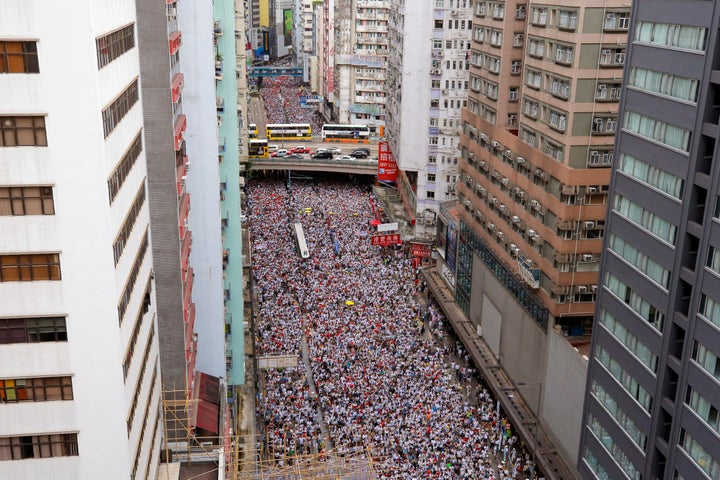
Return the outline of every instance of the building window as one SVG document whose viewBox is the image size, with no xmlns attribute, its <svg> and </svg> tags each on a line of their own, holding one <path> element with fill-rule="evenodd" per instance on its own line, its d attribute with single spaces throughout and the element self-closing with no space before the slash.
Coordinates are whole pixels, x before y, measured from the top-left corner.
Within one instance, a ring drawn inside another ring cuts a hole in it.
<svg viewBox="0 0 720 480">
<path fill-rule="evenodd" d="M 657 371 L 658 357 L 653 354 L 651 350 L 634 335 L 629 331 L 623 323 L 619 322 L 610 314 L 605 309 L 601 309 L 600 314 L 600 323 L 605 326 L 612 335 L 624 345 L 646 366 L 654 373 Z"/>
<path fill-rule="evenodd" d="M 588 426 L 597 439 L 605 448 L 618 465 L 629 478 L 633 480 L 641 480 L 641 474 L 619 445 L 617 445 L 612 437 L 597 419 L 594 415 L 589 415 L 588 420 Z"/>
<path fill-rule="evenodd" d="M 67 341 L 67 330 L 65 317 L 37 317 L 33 318 L 0 318 L 0 344 L 25 343 L 48 342 Z"/>
<path fill-rule="evenodd" d="M 603 48 L 600 55 L 599 64 L 602 67 L 622 67 L 625 62 L 626 52 L 625 48 Z"/>
<path fill-rule="evenodd" d="M 532 8 L 531 15 L 531 23 L 536 26 L 545 26 L 547 23 L 547 8 Z"/>
<path fill-rule="evenodd" d="M 36 281 L 49 280 L 61 280 L 59 254 L 16 254 L 14 255 L 0 255 L 0 282 Z"/>
<path fill-rule="evenodd" d="M 494 46 L 495 47 L 501 47 L 502 45 L 503 32 L 501 31 L 495 30 L 491 30 L 490 33 L 490 45 Z"/>
<path fill-rule="evenodd" d="M 539 109 L 539 105 L 536 101 L 525 98 L 523 104 L 523 113 L 533 119 L 537 119 Z"/>
<path fill-rule="evenodd" d="M 433 191 L 427 191 L 426 194 L 426 198 L 430 199 L 434 199 L 435 197 L 435 192 Z"/>
<path fill-rule="evenodd" d="M 61 400 L 73 400 L 72 378 L 68 376 L 63 377 L 50 377 L 19 379 L 0 379 L 0 402 L 4 403 L 27 402 L 35 402 Z"/>
<path fill-rule="evenodd" d="M 564 30 L 575 30 L 577 23 L 577 11 L 571 10 L 560 10 L 557 19 L 557 28 Z"/>
<path fill-rule="evenodd" d="M 527 52 L 529 56 L 540 58 L 544 57 L 545 51 L 545 43 L 543 39 L 530 38 L 529 40 Z"/>
<path fill-rule="evenodd" d="M 145 203 L 146 195 L 145 183 L 143 182 L 136 196 L 117 237 L 113 244 L 113 250 L 114 262 L 116 266 L 127 244 L 127 241 L 135 225 L 137 219 Z"/>
<path fill-rule="evenodd" d="M 662 332 L 665 315 L 648 302 L 612 273 L 609 272 L 606 274 L 604 286 L 617 297 L 622 302 L 629 306 L 634 312 L 659 332 Z"/>
<path fill-rule="evenodd" d="M 695 340 L 692 358 L 709 374 L 716 379 L 720 381 L 720 358 L 702 344 L 696 341 Z"/>
<path fill-rule="evenodd" d="M 79 455 L 78 451 L 77 434 L 74 433 L 8 437 L 0 437 L 0 461 L 71 456 L 75 456 Z"/>
<path fill-rule="evenodd" d="M 625 153 L 620 153 L 618 170 L 626 174 L 679 200 L 681 199 L 684 184 L 682 179 L 630 155 Z"/>
<path fill-rule="evenodd" d="M 571 81 L 552 76 L 549 79 L 550 86 L 549 91 L 554 96 L 565 99 L 569 98 L 570 92 L 570 82 Z"/>
<path fill-rule="evenodd" d="M 627 434 L 640 449 L 644 451 L 647 441 L 647 437 L 637 425 L 618 404 L 616 400 L 597 382 L 593 381 L 591 389 L 593 395 L 600 404 L 604 407 Z"/>
<path fill-rule="evenodd" d="M 612 233 L 609 240 L 608 248 L 621 258 L 640 271 L 659 285 L 667 290 L 669 279 L 669 271 L 661 265 L 649 257 L 642 251 L 629 244 L 622 238 Z"/>
<path fill-rule="evenodd" d="M 118 313 L 119 323 L 122 324 L 123 319 L 129 305 L 131 296 L 138 278 L 139 272 L 145 258 L 148 248 L 148 232 L 147 228 L 139 247 L 131 270 L 128 276 L 128 279 L 124 288 L 118 304 Z"/>
<path fill-rule="evenodd" d="M 613 115 L 614 116 L 597 116 L 593 117 L 591 129 L 591 135 L 612 135 L 616 132 L 617 126 L 617 117 Z"/>
<path fill-rule="evenodd" d="M 521 60 L 514 60 L 511 62 L 511 66 L 510 71 L 511 75 L 519 75 L 521 72 L 522 64 Z"/>
<path fill-rule="evenodd" d="M 443 20 L 439 20 L 437 18 L 434 22 L 434 28 L 437 29 L 443 29 Z"/>
<path fill-rule="evenodd" d="M 26 186 L 24 187 L 0 187 L 0 216 L 25 215 L 55 215 L 53 197 L 53 191 L 51 186 Z"/>
<path fill-rule="evenodd" d="M 41 116 L 0 116 L 0 147 L 31 146 L 47 146 L 47 138 L 45 126 L 45 117 Z"/>
<path fill-rule="evenodd" d="M 586 449 L 584 459 L 590 470 L 594 473 L 598 480 L 612 480 L 610 476 L 605 469 L 600 463 L 593 453 L 588 449 Z"/>
<path fill-rule="evenodd" d="M 639 43 L 644 43 L 682 49 L 701 51 L 705 51 L 706 29 L 702 27 L 638 21 L 636 24 L 634 40 Z"/>
<path fill-rule="evenodd" d="M 687 403 L 694 412 L 715 431 L 720 433 L 720 414 L 717 407 L 716 407 L 709 401 L 695 390 L 690 388 L 688 392 L 688 398 Z"/>
<path fill-rule="evenodd" d="M 565 112 L 561 112 L 554 110 L 549 110 L 548 120 L 548 124 L 555 129 L 561 131 L 565 131 L 566 127 L 566 120 L 567 116 Z"/>
<path fill-rule="evenodd" d="M 39 73 L 39 66 L 37 50 L 37 45 L 35 41 L 0 41 L 0 73 Z"/>
<path fill-rule="evenodd" d="M 649 413 L 652 405 L 652 397 L 644 387 L 640 385 L 637 381 L 629 372 L 624 369 L 622 365 L 609 354 L 609 352 L 602 347 L 597 347 L 596 358 L 597 362 L 604 366 L 607 370 L 630 395 L 642 406 L 645 411 Z"/>
<path fill-rule="evenodd" d="M 135 47 L 134 30 L 134 25 L 132 24 L 105 35 L 96 39 L 97 61 L 98 69 L 100 69 L 131 49 Z"/>
<path fill-rule="evenodd" d="M 108 190 L 110 203 L 112 203 L 119 192 L 124 182 L 142 151 L 142 144 L 141 131 L 139 131 L 135 138 L 112 173 L 107 181 L 108 185 Z"/>
<path fill-rule="evenodd" d="M 573 61 L 574 52 L 574 48 L 570 46 L 560 45 L 555 45 L 555 62 L 560 64 L 567 65 L 571 65 Z"/>
<path fill-rule="evenodd" d="M 699 312 L 705 319 L 711 322 L 716 326 L 720 327 L 720 303 L 715 302 L 713 299 L 704 294 L 701 297 Z"/>
<path fill-rule="evenodd" d="M 605 18 L 603 26 L 604 30 L 617 30 L 626 31 L 629 29 L 630 17 L 630 12 L 608 12 L 605 16 Z"/>
<path fill-rule="evenodd" d="M 695 103 L 697 101 L 698 89 L 698 81 L 693 79 L 647 69 L 636 67 L 632 67 L 627 85 L 646 91 Z"/>
<path fill-rule="evenodd" d="M 538 71 L 530 69 L 527 69 L 526 74 L 526 85 L 535 89 L 539 89 L 541 87 L 542 77 L 541 73 Z"/>
<path fill-rule="evenodd" d="M 697 465 L 702 470 L 711 478 L 720 478 L 720 465 L 708 451 L 684 429 L 680 432 L 680 438 L 679 445 Z"/>
<path fill-rule="evenodd" d="M 136 79 L 105 109 L 102 112 L 104 136 L 107 138 L 125 116 L 139 99 L 138 81 Z"/>
<path fill-rule="evenodd" d="M 621 195 L 616 194 L 614 199 L 613 208 L 617 214 L 636 224 L 645 230 L 653 234 L 668 243 L 674 245 L 676 234 L 676 226 L 652 212 L 646 209 L 627 198 Z"/>
<path fill-rule="evenodd" d="M 716 247 L 712 246 L 709 248 L 708 255 L 706 265 L 709 268 L 716 274 L 720 274 L 720 249 Z"/>
<path fill-rule="evenodd" d="M 600 101 L 619 101 L 621 92 L 621 85 L 617 83 L 598 83 L 595 96 L 595 100 Z"/>
<path fill-rule="evenodd" d="M 686 129 L 628 110 L 624 116 L 624 123 L 623 128 L 630 132 L 634 133 L 652 141 L 658 142 L 666 146 L 689 153 L 690 131 Z"/>
</svg>

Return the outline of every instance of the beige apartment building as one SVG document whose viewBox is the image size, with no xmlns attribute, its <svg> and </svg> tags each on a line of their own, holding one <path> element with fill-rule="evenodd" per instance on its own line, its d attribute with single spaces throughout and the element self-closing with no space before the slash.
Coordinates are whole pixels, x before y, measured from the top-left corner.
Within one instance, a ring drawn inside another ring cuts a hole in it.
<svg viewBox="0 0 720 480">
<path fill-rule="evenodd" d="M 553 438 L 568 463 L 574 465 L 579 446 L 583 397 L 599 272 L 618 109 L 630 15 L 630 3 L 617 0 L 544 3 L 513 1 L 482 1 L 474 2 L 468 104 L 462 115 L 461 155 L 457 188 L 459 221 L 450 243 L 457 242 L 456 256 L 439 268 L 454 270 L 456 303 L 478 330 L 502 367 Z"/>
<path fill-rule="evenodd" d="M 526 3 L 512 1 L 475 3 L 471 63 L 469 107 L 464 114 L 460 192 L 464 222 L 482 239 L 498 258 L 523 276 L 551 317 L 566 335 L 590 334 L 607 200 L 607 194 L 630 13 L 630 2 L 598 2 Z"/>
</svg>

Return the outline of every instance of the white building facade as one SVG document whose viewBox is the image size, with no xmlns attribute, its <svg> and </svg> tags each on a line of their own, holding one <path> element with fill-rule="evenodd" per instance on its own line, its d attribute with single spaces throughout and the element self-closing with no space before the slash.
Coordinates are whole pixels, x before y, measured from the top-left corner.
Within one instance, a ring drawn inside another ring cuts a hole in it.
<svg viewBox="0 0 720 480">
<path fill-rule="evenodd" d="M 410 9 L 400 1 L 393 0 L 388 27 L 390 50 L 387 64 L 388 102 L 385 133 L 400 170 L 398 185 L 406 212 L 415 226 L 415 237 L 434 239 L 435 225 L 441 202 L 454 199 L 458 170 L 460 122 L 462 108 L 466 106 L 469 72 L 468 56 L 471 36 L 472 13 L 468 2 L 454 1 L 419 2 Z"/>
<path fill-rule="evenodd" d="M 26 479 L 135 478 L 154 477 L 160 449 L 160 380 L 145 157 L 135 1 L 52 2 L 4 0 L 0 2 L 0 134 L 0 416 L 0 478 Z"/>
</svg>

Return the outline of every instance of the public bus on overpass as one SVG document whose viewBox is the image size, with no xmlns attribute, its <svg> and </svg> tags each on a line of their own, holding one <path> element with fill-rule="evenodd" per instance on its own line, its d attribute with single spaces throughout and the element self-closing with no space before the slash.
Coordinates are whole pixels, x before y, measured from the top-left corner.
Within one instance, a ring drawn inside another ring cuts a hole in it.
<svg viewBox="0 0 720 480">
<path fill-rule="evenodd" d="M 258 130 L 257 124 L 251 122 L 248 126 L 248 134 L 249 138 L 258 138 L 259 131 Z"/>
<path fill-rule="evenodd" d="M 269 140 L 265 139 L 252 138 L 248 140 L 248 158 L 268 158 L 268 141 Z"/>
<path fill-rule="evenodd" d="M 269 140 L 312 140 L 312 130 L 310 124 L 266 124 L 266 138 Z"/>
<path fill-rule="evenodd" d="M 332 142 L 363 143 L 369 143 L 370 139 L 371 129 L 368 125 L 353 125 L 349 124 L 345 125 L 341 124 L 324 124 L 322 127 L 322 140 Z"/>
</svg>

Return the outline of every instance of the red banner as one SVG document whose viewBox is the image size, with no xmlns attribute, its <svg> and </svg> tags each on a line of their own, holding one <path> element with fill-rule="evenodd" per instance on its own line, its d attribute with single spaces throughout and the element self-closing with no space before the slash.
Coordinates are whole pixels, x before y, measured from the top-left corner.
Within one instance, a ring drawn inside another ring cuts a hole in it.
<svg viewBox="0 0 720 480">
<path fill-rule="evenodd" d="M 388 143 L 382 141 L 378 143 L 378 180 L 383 181 L 396 182 L 398 168 L 392 152 L 389 147 Z"/>
<path fill-rule="evenodd" d="M 431 256 L 431 250 L 430 246 L 423 244 L 410 244 L 411 255 L 414 257 L 427 258 Z"/>
<path fill-rule="evenodd" d="M 395 234 L 379 235 L 373 235 L 371 238 L 371 244 L 377 246 L 383 246 L 398 245 L 402 244 L 400 233 Z"/>
</svg>

